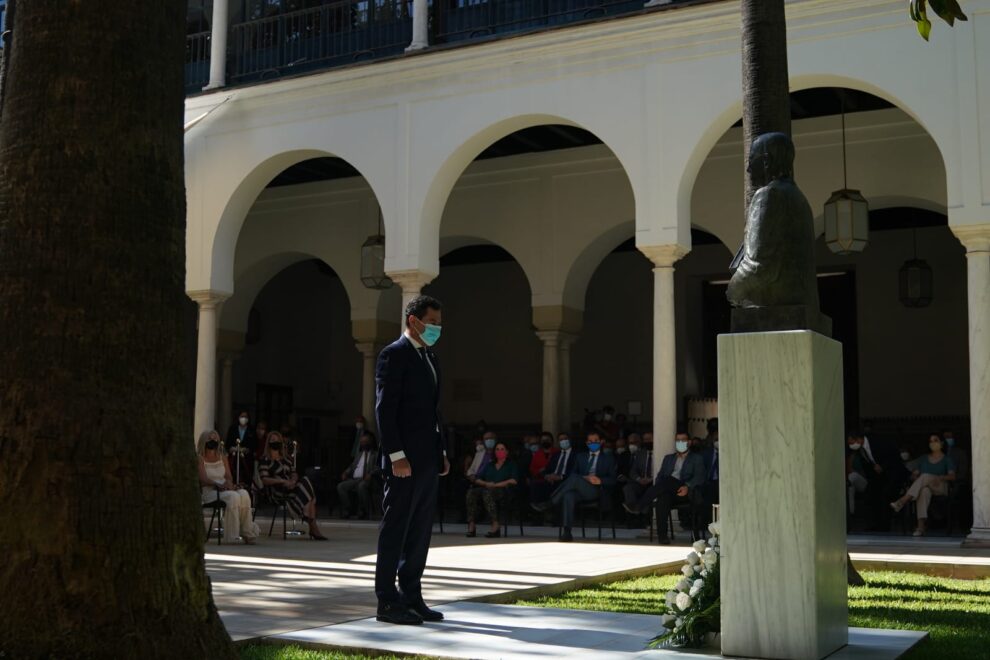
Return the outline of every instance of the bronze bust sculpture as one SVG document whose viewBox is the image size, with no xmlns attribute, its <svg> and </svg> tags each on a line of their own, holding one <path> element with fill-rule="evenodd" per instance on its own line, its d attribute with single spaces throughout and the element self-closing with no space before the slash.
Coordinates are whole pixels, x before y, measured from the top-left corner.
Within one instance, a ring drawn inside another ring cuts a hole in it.
<svg viewBox="0 0 990 660">
<path fill-rule="evenodd" d="M 814 254 L 815 235 L 811 207 L 793 179 L 794 146 L 790 138 L 782 133 L 769 133 L 758 136 L 751 145 L 748 173 L 756 191 L 749 205 L 743 244 L 733 263 L 734 271 L 726 294 L 733 308 L 732 332 L 810 329 L 829 335 L 831 322 L 820 313 Z"/>
</svg>

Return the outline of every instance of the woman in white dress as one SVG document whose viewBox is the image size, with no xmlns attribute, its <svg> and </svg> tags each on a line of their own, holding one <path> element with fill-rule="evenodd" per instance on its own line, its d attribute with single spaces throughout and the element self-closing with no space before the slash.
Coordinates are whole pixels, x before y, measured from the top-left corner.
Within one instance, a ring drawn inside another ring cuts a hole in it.
<svg viewBox="0 0 990 660">
<path fill-rule="evenodd" d="M 258 527 L 252 519 L 250 494 L 245 490 L 235 487 L 227 459 L 221 452 L 219 434 L 215 431 L 203 431 L 197 443 L 197 452 L 199 456 L 199 480 L 201 488 L 201 499 L 203 504 L 216 501 L 218 487 L 221 500 L 225 503 L 224 522 L 224 541 L 233 542 L 240 536 L 246 544 L 254 544 L 258 535 Z"/>
</svg>

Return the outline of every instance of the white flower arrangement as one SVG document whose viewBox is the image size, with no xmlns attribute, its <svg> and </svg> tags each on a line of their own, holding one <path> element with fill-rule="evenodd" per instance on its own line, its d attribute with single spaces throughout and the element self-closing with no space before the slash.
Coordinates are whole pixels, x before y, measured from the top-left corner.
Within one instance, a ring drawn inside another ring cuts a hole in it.
<svg viewBox="0 0 990 660">
<path fill-rule="evenodd" d="M 720 525 L 716 521 L 708 526 L 711 536 L 707 541 L 701 540 L 695 542 L 681 569 L 682 578 L 677 582 L 674 590 L 667 592 L 664 601 L 664 611 L 661 616 L 662 632 L 648 643 L 653 648 L 664 646 L 689 647 L 699 647 L 703 645 L 707 636 L 720 631 L 719 539 Z"/>
</svg>

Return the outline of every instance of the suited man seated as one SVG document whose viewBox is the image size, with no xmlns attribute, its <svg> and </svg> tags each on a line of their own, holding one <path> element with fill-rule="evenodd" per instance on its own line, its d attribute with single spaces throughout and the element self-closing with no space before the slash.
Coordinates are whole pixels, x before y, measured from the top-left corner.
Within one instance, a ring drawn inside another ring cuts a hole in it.
<svg viewBox="0 0 990 660">
<path fill-rule="evenodd" d="M 691 443 L 687 433 L 677 433 L 675 437 L 675 452 L 665 456 L 653 484 L 642 494 L 637 502 L 631 505 L 625 502 L 622 504 L 627 511 L 634 514 L 646 511 L 656 502 L 658 536 L 660 544 L 670 544 L 666 522 L 672 505 L 678 500 L 691 503 L 693 509 L 697 512 L 702 502 L 702 487 L 706 481 L 705 461 L 700 453 L 690 451 Z"/>
<path fill-rule="evenodd" d="M 702 499 L 707 511 L 714 504 L 719 504 L 719 441 L 716 428 L 716 434 L 711 445 L 704 448 L 701 452 L 705 465 L 706 475 L 706 480 L 702 487 Z"/>
<path fill-rule="evenodd" d="M 623 494 L 625 503 L 633 507 L 641 496 L 651 485 L 653 481 L 652 472 L 653 461 L 652 442 L 652 434 L 645 434 L 645 438 L 641 439 L 638 435 L 632 434 L 629 439 L 629 446 L 631 461 L 628 477 L 623 486 Z"/>
<path fill-rule="evenodd" d="M 615 486 L 617 479 L 617 469 L 614 455 L 604 453 L 602 439 L 598 431 L 588 433 L 587 441 L 588 452 L 579 454 L 575 461 L 574 471 L 555 489 L 549 500 L 530 505 L 537 511 L 544 512 L 556 506 L 561 506 L 562 528 L 561 541 L 568 542 L 573 540 L 571 529 L 574 521 L 576 507 L 579 503 L 598 502 L 607 506 L 610 490 Z"/>
<path fill-rule="evenodd" d="M 538 480 L 534 479 L 529 484 L 529 500 L 531 504 L 541 503 L 549 500 L 552 493 L 561 483 L 574 473 L 577 457 L 577 453 L 566 433 L 561 433 L 558 437 L 559 449 L 550 453 L 545 466 L 540 473 L 542 478 Z M 542 449 L 546 450 L 545 444 Z"/>
<path fill-rule="evenodd" d="M 338 484 L 337 489 L 341 504 L 341 513 L 348 518 L 354 518 L 354 495 L 357 495 L 359 506 L 357 516 L 366 519 L 370 518 L 371 508 L 371 491 L 374 479 L 380 472 L 378 465 L 378 454 L 374 434 L 369 431 L 364 431 L 361 437 L 356 456 L 352 462 L 342 475 L 342 481 Z"/>
</svg>

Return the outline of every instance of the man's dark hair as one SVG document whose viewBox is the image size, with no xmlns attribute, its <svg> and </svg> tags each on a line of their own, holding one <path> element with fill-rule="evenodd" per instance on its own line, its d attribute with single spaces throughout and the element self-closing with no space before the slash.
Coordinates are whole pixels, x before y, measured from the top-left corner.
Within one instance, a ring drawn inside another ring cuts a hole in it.
<svg viewBox="0 0 990 660">
<path fill-rule="evenodd" d="M 442 311 L 442 304 L 436 299 L 430 296 L 424 295 L 420 295 L 412 299 L 407 305 L 405 311 L 405 317 L 407 325 L 410 314 L 420 320 L 425 316 L 428 310 L 432 309 L 438 311 Z"/>
<path fill-rule="evenodd" d="M 718 431 L 718 417 L 712 417 L 707 422 L 707 431 L 710 433 Z"/>
<path fill-rule="evenodd" d="M 595 437 L 599 439 L 599 440 L 603 440 L 601 434 L 597 431 L 589 431 L 586 436 L 589 440 L 593 437 Z"/>
<path fill-rule="evenodd" d="M 366 430 L 362 432 L 362 436 L 360 437 L 368 437 L 371 442 L 374 443 L 376 442 L 376 437 L 375 435 L 372 431 Z"/>
<path fill-rule="evenodd" d="M 856 427 L 852 427 L 847 432 L 847 438 L 865 438 L 865 433 L 863 429 Z"/>
</svg>

